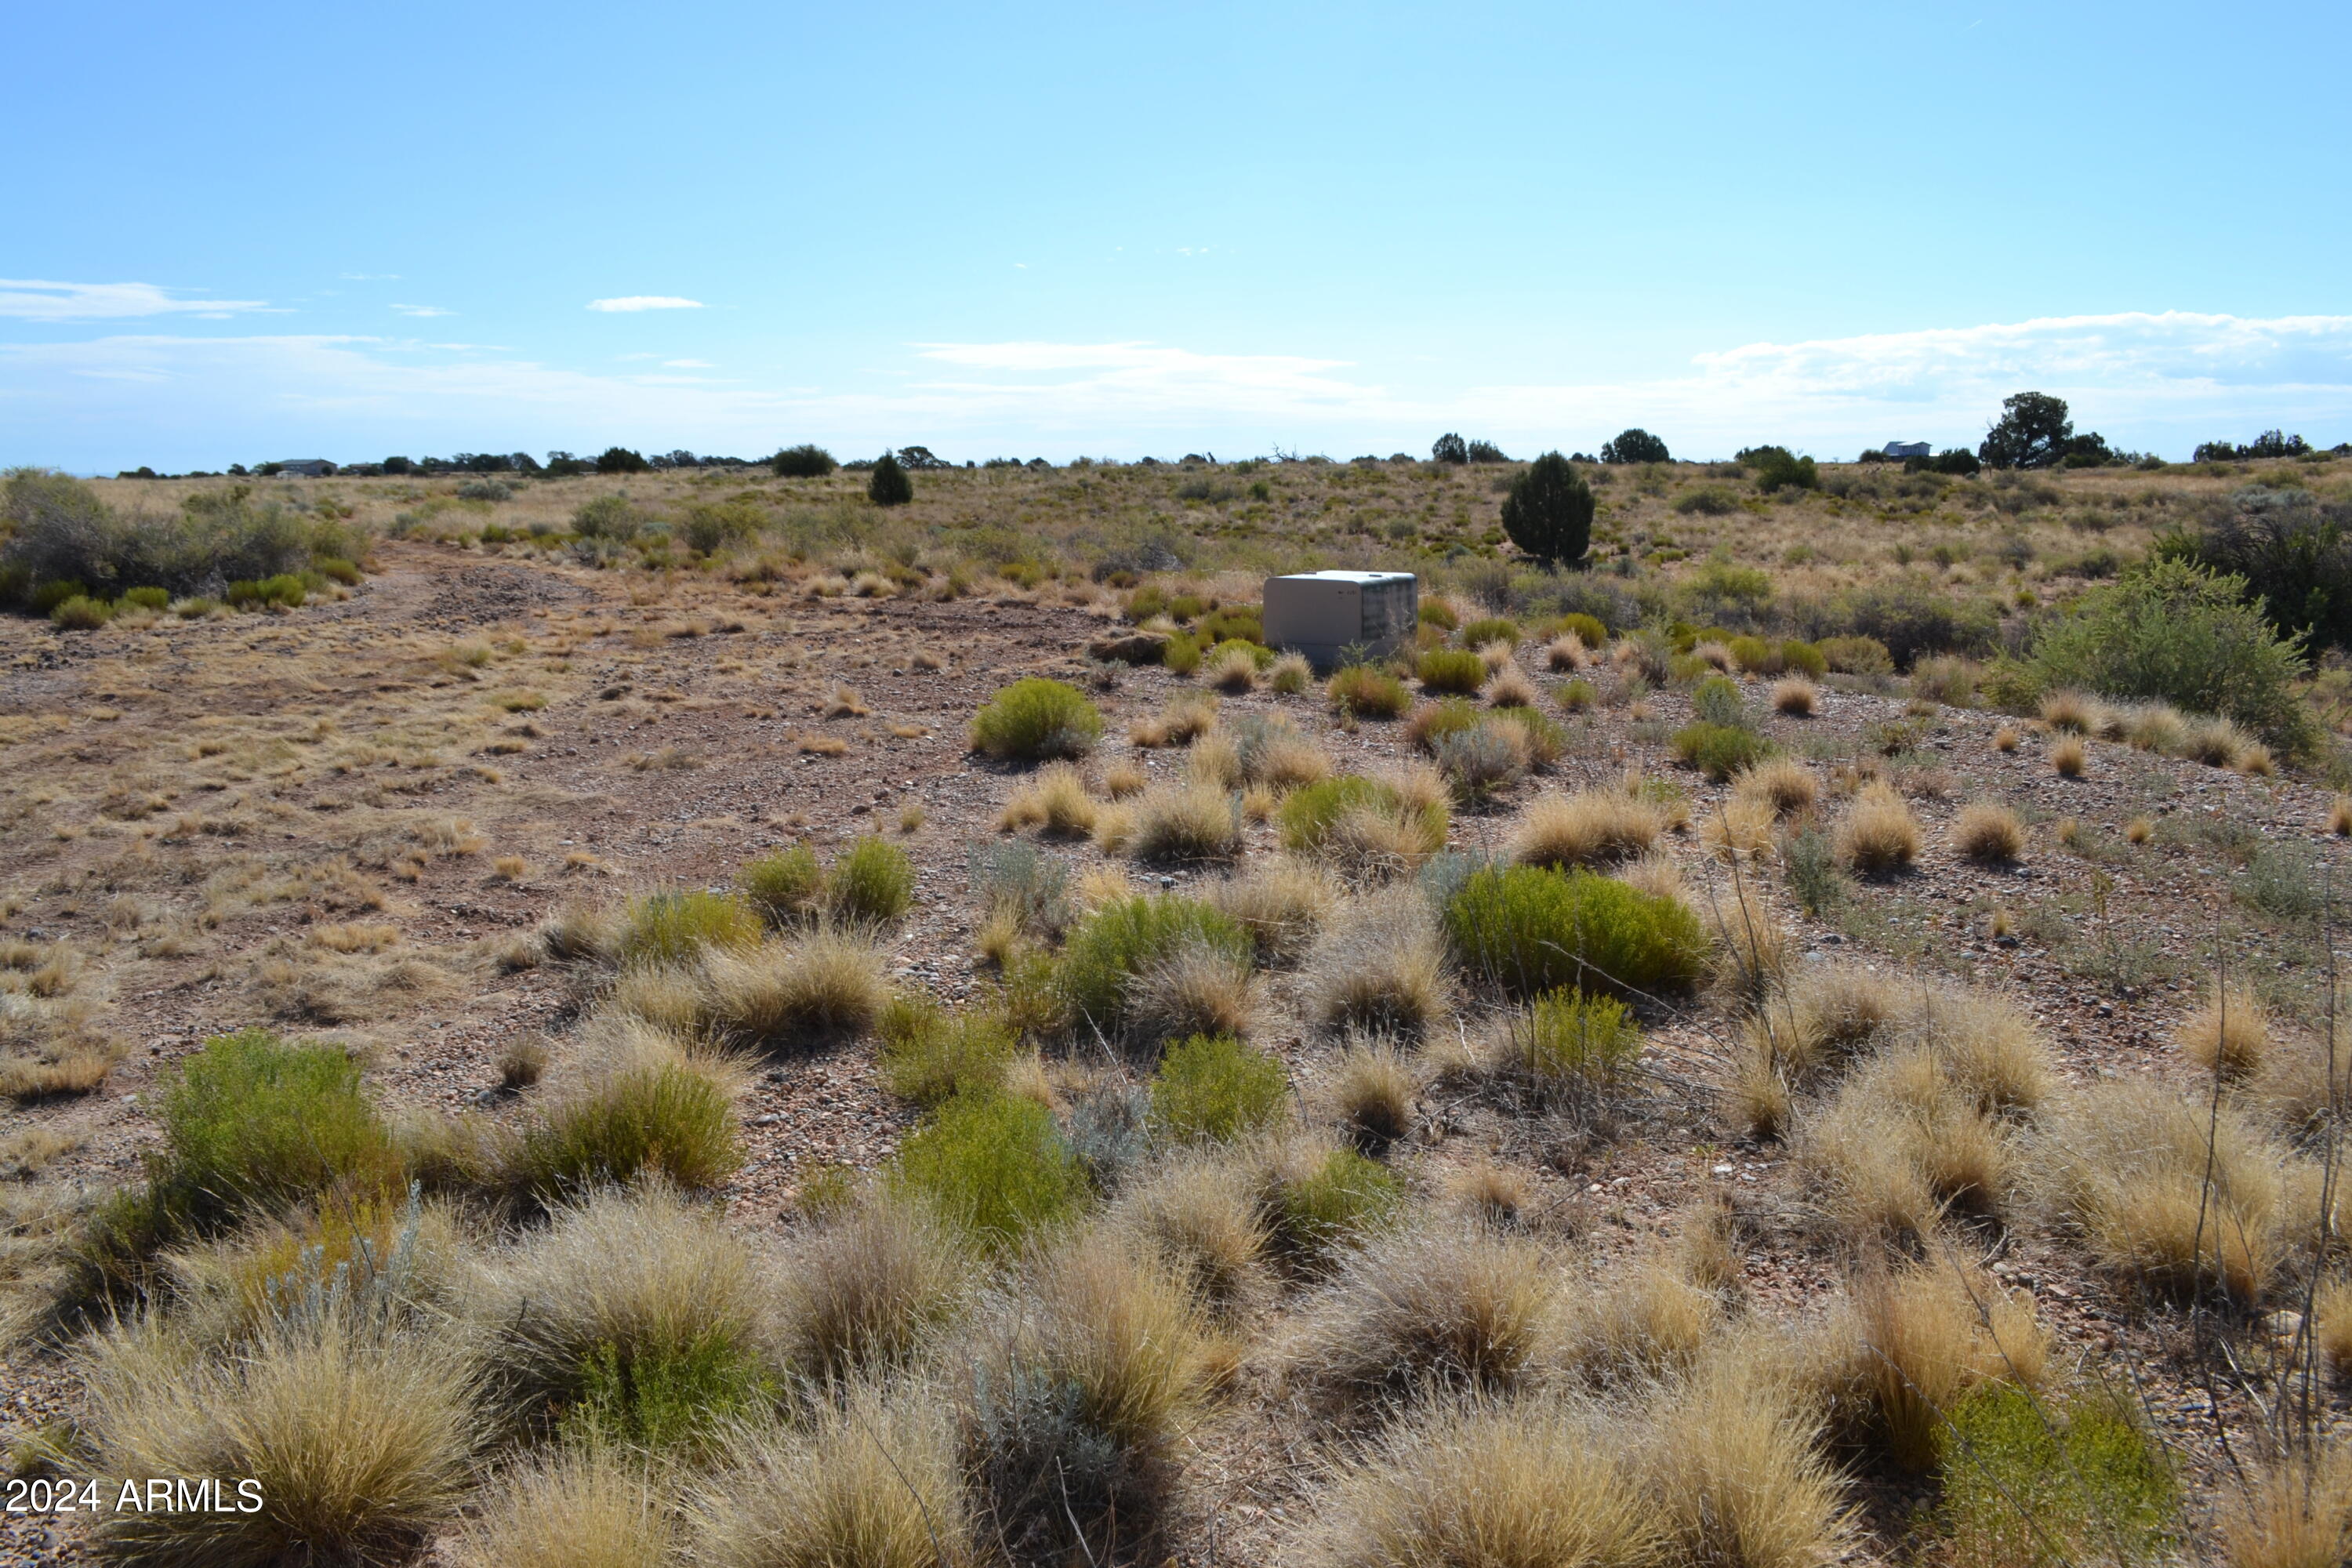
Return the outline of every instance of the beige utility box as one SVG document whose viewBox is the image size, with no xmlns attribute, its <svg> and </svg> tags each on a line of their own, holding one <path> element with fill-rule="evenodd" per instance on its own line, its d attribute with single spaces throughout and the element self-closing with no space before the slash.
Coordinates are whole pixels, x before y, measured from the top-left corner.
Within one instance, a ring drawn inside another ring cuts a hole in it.
<svg viewBox="0 0 2352 1568">
<path fill-rule="evenodd" d="M 1418 620 L 1418 581 L 1413 574 L 1346 571 L 1323 571 L 1266 578 L 1263 590 L 1263 626 L 1268 646 L 1304 653 L 1318 668 L 1329 668 L 1349 651 L 1371 657 L 1383 656 L 1412 641 Z"/>
</svg>

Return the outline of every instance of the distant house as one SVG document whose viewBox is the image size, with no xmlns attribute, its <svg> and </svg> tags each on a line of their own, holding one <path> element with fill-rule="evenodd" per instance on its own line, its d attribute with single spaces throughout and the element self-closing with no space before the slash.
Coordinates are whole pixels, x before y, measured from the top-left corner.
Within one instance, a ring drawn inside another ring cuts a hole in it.
<svg viewBox="0 0 2352 1568">
<path fill-rule="evenodd" d="M 1891 459 L 1925 458 L 1932 456 L 1931 443 L 1890 441 L 1883 449 L 1885 456 Z"/>
<path fill-rule="evenodd" d="M 278 465 L 280 474 L 305 477 L 330 477 L 337 471 L 337 466 L 330 460 L 314 458 L 285 460 Z"/>
</svg>

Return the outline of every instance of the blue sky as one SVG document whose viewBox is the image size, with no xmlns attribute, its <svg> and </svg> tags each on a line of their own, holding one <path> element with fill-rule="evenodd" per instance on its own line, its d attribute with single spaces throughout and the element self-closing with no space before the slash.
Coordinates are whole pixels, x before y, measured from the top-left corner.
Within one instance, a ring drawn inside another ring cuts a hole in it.
<svg viewBox="0 0 2352 1568">
<path fill-rule="evenodd" d="M 1447 428 L 1531 450 L 1588 448 L 1633 423 L 1699 457 L 1772 439 L 1834 457 L 1893 437 L 1972 444 L 2006 391 L 2056 391 L 2116 443 L 2183 457 L 2198 440 L 2284 426 L 2328 445 L 2352 437 L 2352 96 L 2340 87 L 2352 10 L 1968 4 L 1899 6 L 1623 5 L 378 6 L 8 5 L 12 100 L 0 159 L 14 200 L 0 236 L 0 464 L 186 468 L 295 456 L 631 447 L 757 455 L 803 439 L 851 455 L 920 441 L 950 457 L 1420 451 Z"/>
</svg>

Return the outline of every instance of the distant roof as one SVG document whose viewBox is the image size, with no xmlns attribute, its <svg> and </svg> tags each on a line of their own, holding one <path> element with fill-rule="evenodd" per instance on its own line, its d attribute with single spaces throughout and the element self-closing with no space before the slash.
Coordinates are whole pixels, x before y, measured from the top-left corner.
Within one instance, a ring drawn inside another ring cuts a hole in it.
<svg viewBox="0 0 2352 1568">
<path fill-rule="evenodd" d="M 1922 457 L 1931 456 L 1931 443 L 1890 441 L 1882 448 L 1885 456 L 1897 458 Z"/>
<path fill-rule="evenodd" d="M 1284 574 L 1284 580 L 1316 580 L 1362 584 L 1380 583 L 1410 579 L 1415 574 L 1408 573 L 1324 570 L 1309 573 Z"/>
</svg>

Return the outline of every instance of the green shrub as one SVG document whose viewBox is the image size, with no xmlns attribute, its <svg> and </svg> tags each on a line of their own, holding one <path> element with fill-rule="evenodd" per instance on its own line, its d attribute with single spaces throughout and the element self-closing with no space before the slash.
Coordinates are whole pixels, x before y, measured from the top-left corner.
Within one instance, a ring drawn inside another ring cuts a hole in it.
<svg viewBox="0 0 2352 1568">
<path fill-rule="evenodd" d="M 1151 1082 L 1151 1125 L 1161 1137 L 1179 1142 L 1210 1141 L 1229 1142 L 1276 1122 L 1288 1104 L 1288 1076 L 1280 1059 L 1225 1036 L 1197 1036 L 1170 1047 Z"/>
<path fill-rule="evenodd" d="M 1334 710 L 1353 717 L 1381 720 L 1395 719 L 1405 710 L 1412 700 L 1405 687 L 1396 677 L 1368 665 L 1347 666 L 1335 672 L 1326 689 Z"/>
<path fill-rule="evenodd" d="M 1409 727 L 1417 744 L 1425 751 L 1433 751 L 1443 738 L 1472 729 L 1482 718 L 1482 710 L 1474 702 L 1462 697 L 1447 697 L 1413 714 Z"/>
<path fill-rule="evenodd" d="M 1874 637 L 1864 636 L 1832 636 L 1822 639 L 1815 645 L 1829 668 L 1839 672 L 1864 675 L 1892 674 L 1895 667 L 1892 654 L 1886 646 Z"/>
<path fill-rule="evenodd" d="M 1212 601 L 1199 595 L 1187 593 L 1174 595 L 1168 602 L 1167 613 L 1179 623 L 1189 623 L 1197 620 L 1213 607 Z"/>
<path fill-rule="evenodd" d="M 1815 679 L 1822 678 L 1829 671 L 1829 662 L 1821 647 L 1799 639 L 1784 639 L 1780 646 L 1780 657 L 1784 668 L 1801 673 Z"/>
<path fill-rule="evenodd" d="M 911 906 L 916 880 L 916 869 L 907 852 L 879 837 L 862 837 L 837 858 L 827 879 L 827 899 L 835 915 L 848 921 L 878 923 L 898 920 Z"/>
<path fill-rule="evenodd" d="M 1190 944 L 1202 944 L 1246 963 L 1254 955 L 1254 942 L 1245 930 L 1224 914 L 1196 900 L 1171 894 L 1114 900 L 1093 911 L 1069 933 L 1058 970 L 1058 988 L 1076 1021 L 1115 1037 L 1127 1025 L 1129 984 L 1139 973 Z"/>
<path fill-rule="evenodd" d="M 1576 566 L 1586 557 L 1596 504 L 1591 487 L 1562 455 L 1552 450 L 1537 458 L 1511 480 L 1498 518 L 1504 532 L 1523 553 L 1544 566 Z"/>
<path fill-rule="evenodd" d="M 1436 802 L 1418 810 L 1409 809 L 1393 787 L 1385 782 L 1354 773 L 1327 778 L 1296 790 L 1284 801 L 1277 819 L 1285 847 L 1310 854 L 1325 848 L 1344 819 L 1356 813 L 1376 813 L 1417 825 L 1425 854 L 1443 849 L 1450 822 L 1444 805 Z"/>
<path fill-rule="evenodd" d="M 1453 610 L 1444 603 L 1432 600 L 1420 603 L 1417 614 L 1418 623 L 1437 626 L 1448 632 L 1454 630 L 1459 625 L 1458 617 Z"/>
<path fill-rule="evenodd" d="M 338 556 L 325 555 L 313 558 L 312 569 L 324 577 L 345 585 L 355 585 L 363 579 L 362 569 L 353 562 Z"/>
<path fill-rule="evenodd" d="M 1483 661 L 1475 653 L 1464 649 L 1436 648 L 1421 655 L 1416 668 L 1417 676 L 1425 690 L 1467 695 L 1475 693 L 1484 686 L 1488 672 Z"/>
<path fill-rule="evenodd" d="M 991 756 L 1026 761 L 1080 757 L 1091 751 L 1101 736 L 1105 723 L 1099 710 L 1084 694 L 1066 683 L 1041 678 L 1025 678 L 999 691 L 977 713 L 970 725 L 972 747 Z"/>
<path fill-rule="evenodd" d="M 513 1173 L 518 1188 L 542 1205 L 562 1201 L 602 1183 L 626 1183 L 646 1173 L 659 1173 L 684 1189 L 716 1188 L 740 1166 L 742 1155 L 735 1110 L 723 1089 L 705 1074 L 680 1064 L 666 1062 L 628 1070 L 555 1105 L 523 1137 Z"/>
<path fill-rule="evenodd" d="M 184 1197 L 186 1214 L 200 1225 L 278 1208 L 339 1185 L 383 1190 L 399 1185 L 399 1160 L 390 1131 L 361 1086 L 361 1068 L 338 1047 L 289 1045 L 265 1030 L 254 1028 L 213 1038 L 184 1061 L 163 1086 L 157 1104 L 167 1152 L 161 1170 L 161 1183 Z"/>
<path fill-rule="evenodd" d="M 1506 617 L 1487 617 L 1474 621 L 1460 629 L 1461 643 L 1465 649 L 1476 649 L 1489 643 L 1499 641 L 1515 646 L 1523 638 L 1521 629 L 1517 623 Z"/>
<path fill-rule="evenodd" d="M 1791 834 L 1781 841 L 1780 852 L 1787 884 L 1806 914 L 1817 916 L 1841 903 L 1847 886 L 1839 866 L 1833 842 L 1826 832 L 1809 827 Z"/>
<path fill-rule="evenodd" d="M 1742 694 L 1737 683 L 1719 674 L 1704 679 L 1692 693 L 1692 707 L 1695 719 L 1701 723 L 1727 727 L 1745 727 L 1748 721 Z"/>
<path fill-rule="evenodd" d="M 839 465 L 828 450 L 813 443 L 803 443 L 779 451 L 771 460 L 772 471 L 779 478 L 824 478 L 834 472 Z"/>
<path fill-rule="evenodd" d="M 912 500 L 914 492 L 910 479 L 893 453 L 886 452 L 874 463 L 867 488 L 867 497 L 877 507 L 890 508 L 907 504 Z"/>
<path fill-rule="evenodd" d="M 49 612 L 49 620 L 62 630 L 95 630 L 106 626 L 113 618 L 114 607 L 103 601 L 78 595 L 56 605 Z"/>
<path fill-rule="evenodd" d="M 894 1190 L 921 1202 L 992 1250 L 1010 1249 L 1034 1230 L 1073 1214 L 1087 1197 L 1087 1178 L 1076 1152 L 1055 1127 L 1051 1113 L 1032 1100 L 1001 1095 L 959 1097 L 943 1105 L 932 1121 L 907 1138 L 887 1178 Z"/>
<path fill-rule="evenodd" d="M 1554 692 L 1555 700 L 1563 710 L 1571 713 L 1580 713 L 1591 710 L 1598 700 L 1598 690 L 1590 680 L 1578 676 L 1559 686 Z"/>
<path fill-rule="evenodd" d="M 1161 662 L 1171 672 L 1180 676 L 1189 676 L 1196 672 L 1205 658 L 1200 640 L 1190 632 L 1179 631 L 1171 635 L 1161 654 Z"/>
<path fill-rule="evenodd" d="M 1351 1149 L 1339 1149 L 1301 1172 L 1277 1173 L 1265 1198 L 1270 1241 L 1296 1262 L 1311 1266 L 1396 1218 L 1405 1201 L 1402 1184 L 1391 1171 Z"/>
<path fill-rule="evenodd" d="M 301 578 L 291 574 L 281 574 L 265 579 L 258 584 L 258 597 L 263 603 L 295 607 L 302 606 L 307 597 L 307 588 Z"/>
<path fill-rule="evenodd" d="M 2046 631 L 2035 647 L 2032 663 L 2046 689 L 2084 689 L 2111 696 L 2165 700 L 2191 712 L 2231 717 L 2292 757 L 2311 755 L 2320 742 L 2320 731 L 2297 689 L 2305 664 L 2292 642 L 2280 637 L 2243 598 L 2243 579 L 2217 576 L 2186 562 L 2158 559 L 2134 569 L 2117 582 L 2087 593 L 2070 616 Z"/>
<path fill-rule="evenodd" d="M 876 1026 L 880 1037 L 879 1066 L 892 1092 L 928 1107 L 961 1095 L 983 1095 L 999 1089 L 1017 1043 L 1003 1017 L 978 1009 L 950 1014 L 927 996 L 911 994 L 893 997 Z"/>
<path fill-rule="evenodd" d="M 1678 900 L 1649 894 L 1589 871 L 1513 865 L 1484 868 L 1470 874 L 1444 908 L 1444 921 L 1451 947 L 1465 968 L 1520 999 L 1565 987 L 1610 992 L 1652 993 L 1685 988 L 1699 978 L 1708 946 L 1696 917 Z"/>
<path fill-rule="evenodd" d="M 739 869 L 736 879 L 739 895 L 772 925 L 781 927 L 803 919 L 814 911 L 822 899 L 825 878 L 813 849 L 804 844 L 753 858 Z"/>
<path fill-rule="evenodd" d="M 1506 1049 L 1512 1068 L 1539 1092 L 1612 1081 L 1633 1064 L 1640 1049 L 1640 1030 L 1621 1002 L 1612 996 L 1589 995 L 1574 989 L 1560 989 L 1538 995 L 1512 1028 Z"/>
<path fill-rule="evenodd" d="M 1609 633 L 1603 623 L 1597 617 L 1588 613 L 1573 612 L 1560 617 L 1561 629 L 1574 632 L 1588 648 L 1598 649 L 1604 647 L 1609 641 Z"/>
<path fill-rule="evenodd" d="M 2162 1560 L 2179 1525 L 2177 1488 L 2164 1458 L 2117 1399 L 2094 1394 L 2054 1406 L 2008 1382 L 1987 1382 L 1957 1401 L 1937 1433 L 1943 1495 L 1937 1522 L 1955 1550 L 1954 1561 L 2010 1564 L 2021 1568 L 2094 1561 L 2149 1562 Z"/>
<path fill-rule="evenodd" d="M 1962 602 L 1949 597 L 1930 580 L 1910 575 L 1856 589 L 1841 597 L 1840 609 L 1851 631 L 1877 639 L 1890 653 L 1895 668 L 1906 669 L 1921 655 L 1941 652 L 1982 653 L 1991 649 L 2000 623 L 1997 610 L 1982 599 Z"/>
<path fill-rule="evenodd" d="M 57 607 L 70 599 L 89 596 L 88 589 L 80 581 L 68 579 L 46 582 L 33 589 L 26 597 L 26 605 L 36 615 L 47 616 L 53 613 Z"/>
<path fill-rule="evenodd" d="M 610 1342 L 599 1344 L 582 1363 L 576 1384 L 558 1423 L 559 1435 L 568 1446 L 614 1446 L 655 1454 L 707 1446 L 730 1427 L 748 1420 L 774 1403 L 781 1390 L 758 1360 L 730 1332 L 708 1331 L 681 1344 L 654 1344 L 628 1352 Z"/>
<path fill-rule="evenodd" d="M 1771 741 L 1748 728 L 1699 721 L 1677 730 L 1669 742 L 1676 760 L 1703 773 L 1711 782 L 1723 783 L 1775 750 Z"/>
<path fill-rule="evenodd" d="M 1742 670 L 1753 674 L 1777 675 L 1781 672 L 1782 663 L 1777 646 L 1763 638 L 1741 634 L 1729 639 L 1727 646 L 1733 658 Z"/>
<path fill-rule="evenodd" d="M 760 916 L 744 901 L 731 895 L 690 889 L 659 891 L 631 900 L 619 951 L 624 961 L 644 963 L 677 963 L 693 960 L 706 948 L 744 947 L 757 942 L 762 930 Z"/>
<path fill-rule="evenodd" d="M 1193 634 L 1204 647 L 1235 640 L 1262 647 L 1265 641 L 1260 607 L 1255 605 L 1227 605 L 1211 611 L 1200 618 Z"/>
<path fill-rule="evenodd" d="M 158 612 L 164 610 L 169 605 L 171 597 L 169 591 L 160 586 L 147 585 L 128 589 L 120 596 L 121 604 Z"/>
<path fill-rule="evenodd" d="M 1128 619 L 1138 624 L 1168 613 L 1170 599 L 1165 588 L 1156 584 L 1147 584 L 1135 589 L 1129 595 L 1126 603 L 1125 612 Z"/>
</svg>

